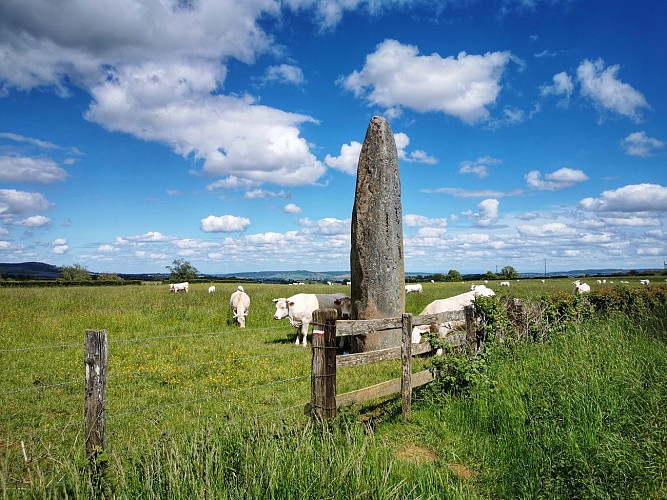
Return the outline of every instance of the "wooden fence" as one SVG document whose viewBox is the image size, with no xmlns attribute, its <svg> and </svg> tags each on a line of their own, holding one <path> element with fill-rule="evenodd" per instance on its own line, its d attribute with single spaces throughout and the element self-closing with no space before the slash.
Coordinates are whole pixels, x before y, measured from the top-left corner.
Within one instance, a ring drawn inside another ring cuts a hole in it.
<svg viewBox="0 0 667 500">
<path fill-rule="evenodd" d="M 454 333 L 444 338 L 445 342 L 457 347 L 469 347 L 476 351 L 479 347 L 480 339 L 477 334 L 473 306 L 467 306 L 464 310 L 430 315 L 416 316 L 405 314 L 399 317 L 365 320 L 336 320 L 336 311 L 332 309 L 316 310 L 313 315 L 313 331 L 312 344 L 311 401 L 305 407 L 305 412 L 312 415 L 314 419 L 326 419 L 335 417 L 339 407 L 365 402 L 401 392 L 403 418 L 409 421 L 411 410 L 411 391 L 436 379 L 436 375 L 431 369 L 412 374 L 412 356 L 433 353 L 433 349 L 430 343 L 412 344 L 412 330 L 414 326 L 440 324 L 450 321 L 465 321 L 465 333 Z M 336 373 L 338 368 L 356 366 L 398 358 L 402 359 L 402 376 L 397 378 L 351 392 L 336 395 Z M 402 333 L 402 341 L 400 346 L 358 354 L 336 355 L 338 338 L 399 329 Z"/>
<path fill-rule="evenodd" d="M 430 343 L 412 344 L 412 330 L 414 326 L 437 324 L 453 321 L 465 321 L 466 333 L 454 333 L 442 339 L 453 346 L 466 347 L 476 350 L 479 346 L 472 306 L 468 306 L 464 310 L 432 315 L 414 316 L 406 313 L 400 317 L 365 320 L 336 320 L 336 309 L 315 310 L 313 317 L 311 388 L 311 400 L 306 406 L 306 413 L 317 419 L 335 418 L 339 407 L 365 402 L 401 392 L 403 415 L 404 420 L 410 419 L 412 389 L 425 385 L 437 377 L 431 369 L 412 374 L 412 356 L 434 353 Z M 86 370 L 86 380 L 84 408 L 86 453 L 93 471 L 99 473 L 96 458 L 104 452 L 105 442 L 107 365 L 108 361 L 108 342 L 106 330 L 86 330 L 84 361 Z M 338 368 L 351 367 L 398 358 L 402 359 L 402 377 L 343 394 L 336 394 L 336 373 Z M 402 331 L 402 342 L 400 346 L 370 352 L 344 355 L 337 355 L 337 342 L 340 338 L 398 329 Z"/>
</svg>

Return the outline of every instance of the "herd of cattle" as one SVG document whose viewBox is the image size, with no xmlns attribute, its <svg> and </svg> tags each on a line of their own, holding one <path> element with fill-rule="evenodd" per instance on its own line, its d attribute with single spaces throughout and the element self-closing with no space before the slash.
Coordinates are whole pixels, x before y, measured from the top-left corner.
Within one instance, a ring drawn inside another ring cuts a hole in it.
<svg viewBox="0 0 667 500">
<path fill-rule="evenodd" d="M 288 318 L 290 323 L 296 330 L 296 337 L 295 344 L 305 346 L 309 327 L 313 319 L 313 312 L 318 309 L 332 308 L 336 310 L 338 319 L 349 319 L 353 301 L 343 293 L 324 294 L 298 293 L 287 298 L 282 297 L 273 300 L 276 308 L 274 320 Z M 487 281 L 482 285 L 471 285 L 471 291 L 447 298 L 434 300 L 421 311 L 419 315 L 426 315 L 463 310 L 465 306 L 472 304 L 478 296 L 494 296 L 495 292 L 486 286 Z M 245 328 L 245 321 L 250 305 L 250 298 L 241 285 L 230 295 L 230 306 L 234 319 L 240 328 Z M 414 326 L 412 334 L 412 343 L 419 343 L 423 334 L 429 331 L 429 326 Z M 590 285 L 577 280 L 572 283 L 574 287 L 573 292 L 576 295 L 590 292 Z M 189 292 L 189 282 L 169 284 L 169 291 L 176 293 L 180 291 Z M 448 322 L 438 326 L 441 336 L 461 326 Z M 405 284 L 405 293 L 423 293 L 422 284 Z M 510 287 L 510 281 L 501 281 L 499 287 Z M 641 279 L 640 285 L 650 285 L 649 279 Z M 210 286 L 207 291 L 212 294 L 216 290 L 215 286 Z M 600 279 L 597 284 L 604 283 Z"/>
</svg>

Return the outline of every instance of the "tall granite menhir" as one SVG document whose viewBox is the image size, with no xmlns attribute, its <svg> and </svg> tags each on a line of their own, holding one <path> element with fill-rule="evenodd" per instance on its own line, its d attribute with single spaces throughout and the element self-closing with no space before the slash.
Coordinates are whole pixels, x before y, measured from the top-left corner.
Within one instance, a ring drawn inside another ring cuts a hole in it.
<svg viewBox="0 0 667 500">
<path fill-rule="evenodd" d="M 401 194 L 397 152 L 392 130 L 385 118 L 377 116 L 372 118 L 367 130 L 359 159 L 351 231 L 352 238 L 350 260 L 352 286 L 351 291 L 352 304 L 351 319 L 372 319 L 399 316 L 405 312 L 404 266 Z M 375 332 L 358 338 L 353 349 L 359 353 L 401 345 L 401 329 L 394 331 Z"/>
</svg>

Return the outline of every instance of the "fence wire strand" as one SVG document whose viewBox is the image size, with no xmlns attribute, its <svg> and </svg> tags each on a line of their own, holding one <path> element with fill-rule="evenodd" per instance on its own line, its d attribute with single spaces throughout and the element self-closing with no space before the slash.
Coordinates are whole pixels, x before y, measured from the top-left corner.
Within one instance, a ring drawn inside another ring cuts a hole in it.
<svg viewBox="0 0 667 500">
<path fill-rule="evenodd" d="M 142 337 L 126 339 L 112 339 L 108 341 L 109 344 L 120 343 L 126 343 L 139 342 L 151 340 L 158 340 L 180 338 L 188 338 L 204 336 L 223 335 L 225 334 L 238 333 L 238 330 L 227 330 L 218 332 L 194 333 L 174 335 Z M 7 353 L 13 353 L 38 350 L 60 349 L 65 348 L 78 347 L 83 348 L 85 343 L 77 343 L 75 344 L 66 344 L 26 347 L 22 347 L 7 349 L 0 349 L 0 354 Z M 277 326 L 275 327 L 269 327 L 250 329 L 244 329 L 244 333 L 284 329 L 284 326 Z"/>
<path fill-rule="evenodd" d="M 259 384 L 242 388 L 229 390 L 196 398 L 134 411 L 108 415 L 104 416 L 106 421 L 134 415 L 143 414 L 152 411 L 159 411 L 163 409 L 181 406 L 202 401 L 212 400 L 218 397 L 234 393 L 238 393 L 288 382 L 309 379 L 310 375 L 272 381 L 264 384 Z M 31 438 L 37 435 L 58 430 L 63 431 L 69 428 L 79 426 L 83 426 L 83 421 L 71 421 L 61 426 L 53 426 L 26 432 L 25 435 Z M 303 406 L 303 404 L 299 404 L 293 406 L 269 412 L 263 414 L 251 415 L 228 422 L 228 425 L 250 419 L 264 417 L 276 413 L 288 411 L 298 407 Z M 12 439 L 18 442 L 21 438 L 16 437 L 7 439 Z"/>
<path fill-rule="evenodd" d="M 228 363 L 233 363 L 264 358 L 272 358 L 282 356 L 293 355 L 295 351 L 287 351 L 283 353 L 267 355 L 269 354 L 241 357 L 228 359 L 216 360 L 172 366 L 164 366 L 152 369 L 137 370 L 125 373 L 112 375 L 107 375 L 107 380 L 120 379 L 120 378 L 136 376 L 153 373 L 158 373 L 169 370 L 176 370 L 201 366 L 213 366 Z M 64 381 L 46 385 L 42 385 L 0 393 L 0 397 L 30 392 L 33 392 L 81 383 L 85 383 L 85 379 L 75 379 L 77 380 Z"/>
<path fill-rule="evenodd" d="M 24 347 L 8 349 L 0 349 L 0 353 L 11 353 L 29 351 L 40 350 L 57 349 L 75 347 L 84 347 L 84 343 L 78 343 L 76 344 L 64 344 L 48 346 L 44 346 Z"/>
<path fill-rule="evenodd" d="M 85 379 L 77 379 L 79 380 L 74 380 L 51 384 L 45 385 L 38 385 L 33 387 L 0 393 L 0 397 L 5 397 L 5 396 L 43 390 L 55 388 L 64 386 L 73 385 L 80 383 L 85 383 Z"/>
<path fill-rule="evenodd" d="M 109 415 L 105 416 L 107 420 L 139 414 L 145 413 L 151 411 L 156 411 L 168 408 L 185 405 L 202 401 L 214 399 L 218 397 L 234 393 L 244 392 L 253 389 L 272 386 L 281 383 L 306 379 L 310 379 L 310 376 L 302 376 L 274 381 L 268 383 L 251 386 L 238 389 L 223 391 L 216 394 L 211 394 L 192 399 L 144 409 L 116 414 Z"/>
</svg>

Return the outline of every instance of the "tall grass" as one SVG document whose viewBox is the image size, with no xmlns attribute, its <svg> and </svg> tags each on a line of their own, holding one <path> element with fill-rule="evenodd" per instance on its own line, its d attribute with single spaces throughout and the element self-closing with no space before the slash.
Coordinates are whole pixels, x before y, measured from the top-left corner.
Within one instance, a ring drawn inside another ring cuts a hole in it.
<svg viewBox="0 0 667 500">
<path fill-rule="evenodd" d="M 666 310 L 645 318 L 616 317 L 582 323 L 539 345 L 521 345 L 491 364 L 491 388 L 474 387 L 463 396 L 415 394 L 412 423 L 402 423 L 398 403 L 388 403 L 365 424 L 353 410 L 327 426 L 311 424 L 301 409 L 310 396 L 310 351 L 293 345 L 293 329 L 285 322 L 274 322 L 272 298 L 296 293 L 294 286 L 246 285 L 252 301 L 246 332 L 232 326 L 227 298 L 236 285 L 209 295 L 203 283 L 186 294 L 168 294 L 163 287 L 36 289 L 0 289 L 5 312 L 0 321 L 0 398 L 0 489 L 3 497 L 88 498 L 93 490 L 83 452 L 82 333 L 87 327 L 110 330 L 106 473 L 98 491 L 119 498 L 662 498 L 667 497 L 667 387 Z M 400 375 L 400 364 L 391 362 L 385 365 L 344 369 L 338 375 L 338 393 L 355 389 Z M 426 285 L 424 295 L 408 294 L 406 310 L 416 314 L 431 300 L 463 291 L 466 284 Z M 297 291 L 317 292 L 346 291 L 345 287 L 311 286 Z M 541 285 L 520 283 L 526 296 L 539 292 Z M 65 345 L 55 349 L 16 352 L 15 348 Z"/>
<path fill-rule="evenodd" d="M 667 311 L 663 310 L 658 316 L 641 318 L 615 317 L 577 325 L 545 344 L 523 346 L 492 367 L 492 377 L 495 383 L 492 390 L 473 390 L 466 399 L 449 399 L 446 405 L 428 407 L 424 419 L 434 430 L 440 443 L 455 441 L 455 447 L 477 471 L 479 489 L 491 498 L 667 498 L 667 346 L 666 327 Z"/>
</svg>

